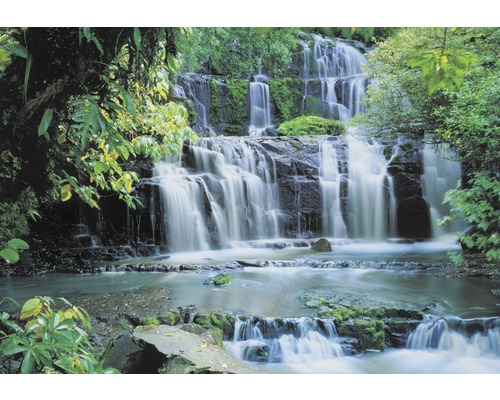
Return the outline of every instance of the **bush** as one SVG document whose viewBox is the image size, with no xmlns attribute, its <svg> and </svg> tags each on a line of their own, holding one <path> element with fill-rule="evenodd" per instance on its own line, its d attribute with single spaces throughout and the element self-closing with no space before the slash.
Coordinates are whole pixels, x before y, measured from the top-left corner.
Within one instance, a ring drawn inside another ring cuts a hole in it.
<svg viewBox="0 0 500 400">
<path fill-rule="evenodd" d="M 345 132 L 345 126 L 343 122 L 336 120 L 327 119 L 315 116 L 303 116 L 284 122 L 278 127 L 278 135 L 291 136 L 318 135 L 338 135 Z"/>
<path fill-rule="evenodd" d="M 0 357 L 10 357 L 21 360 L 20 373 L 119 373 L 117 369 L 109 368 L 104 369 L 101 363 L 96 360 L 85 329 L 90 330 L 90 316 L 84 309 L 74 306 L 63 298 L 59 299 L 68 307 L 64 309 L 54 310 L 55 301 L 49 297 L 36 296 L 24 303 L 19 316 L 19 321 L 26 321 L 23 325 L 17 323 L 6 311 L 0 312 Z"/>
</svg>

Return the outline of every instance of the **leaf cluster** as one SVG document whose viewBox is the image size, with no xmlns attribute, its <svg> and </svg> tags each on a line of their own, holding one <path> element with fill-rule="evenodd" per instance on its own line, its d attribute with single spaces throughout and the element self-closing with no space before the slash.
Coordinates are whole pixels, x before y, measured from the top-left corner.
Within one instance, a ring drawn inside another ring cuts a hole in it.
<svg viewBox="0 0 500 400">
<path fill-rule="evenodd" d="M 21 362 L 19 372 L 24 374 L 37 373 L 68 373 L 72 374 L 93 373 L 118 373 L 116 369 L 109 368 L 105 369 L 96 359 L 92 352 L 92 348 L 89 342 L 87 330 L 91 329 L 89 314 L 82 308 L 73 305 L 63 298 L 58 298 L 66 306 L 57 310 L 53 308 L 56 304 L 52 297 L 42 296 L 37 296 L 26 301 L 21 309 L 18 323 L 9 313 L 2 311 L 0 315 L 0 343 L 0 356 L 5 357 L 19 358 Z"/>
</svg>

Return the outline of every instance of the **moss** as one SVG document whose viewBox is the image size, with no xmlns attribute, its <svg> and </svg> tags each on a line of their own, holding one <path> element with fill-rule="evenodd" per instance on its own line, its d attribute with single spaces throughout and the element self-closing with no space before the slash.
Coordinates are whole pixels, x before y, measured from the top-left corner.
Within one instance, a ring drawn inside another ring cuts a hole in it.
<svg viewBox="0 0 500 400">
<path fill-rule="evenodd" d="M 210 313 L 210 318 L 212 325 L 219 327 L 223 325 L 227 321 L 227 317 L 224 315 L 216 313 L 212 313 L 211 315 Z"/>
<path fill-rule="evenodd" d="M 171 326 L 173 326 L 180 323 L 182 319 L 179 311 L 169 311 L 168 313 L 159 317 L 160 323 Z"/>
<path fill-rule="evenodd" d="M 231 277 L 230 274 L 219 274 L 214 277 L 214 282 L 213 280 L 214 285 L 219 286 L 226 285 L 230 284 Z"/>
<path fill-rule="evenodd" d="M 343 122 L 315 116 L 302 116 L 292 120 L 284 122 L 278 127 L 278 134 L 288 136 L 318 135 L 338 135 L 345 132 L 345 126 Z"/>
<path fill-rule="evenodd" d="M 214 339 L 215 343 L 218 347 L 225 348 L 225 346 L 223 342 L 223 332 L 220 328 L 213 326 L 207 328 L 207 332 L 209 332 L 210 336 Z"/>
<path fill-rule="evenodd" d="M 242 79 L 227 79 L 227 85 L 228 91 L 226 105 L 226 120 L 228 124 L 246 124 L 248 119 L 246 109 L 249 82 Z"/>
<path fill-rule="evenodd" d="M 157 318 L 153 317 L 145 317 L 141 319 L 141 325 L 159 325 L 160 323 L 160 322 Z"/>
<path fill-rule="evenodd" d="M 209 315 L 203 314 L 198 314 L 194 317 L 193 322 L 194 323 L 201 326 L 211 326 L 211 323 Z"/>
<path fill-rule="evenodd" d="M 288 78 L 277 79 L 273 79 L 268 82 L 272 99 L 276 107 L 276 118 L 278 122 L 288 121 L 301 115 L 301 108 L 303 83 L 300 79 L 287 77 Z"/>
<path fill-rule="evenodd" d="M 247 132 L 246 125 L 240 124 L 225 124 L 224 129 L 225 135 L 230 136 L 246 136 Z"/>
<path fill-rule="evenodd" d="M 211 89 L 210 96 L 211 108 L 209 118 L 209 124 L 216 125 L 222 123 L 224 118 L 224 114 L 222 106 L 222 92 L 220 84 L 217 80 L 213 79 L 210 82 Z"/>
<path fill-rule="evenodd" d="M 358 330 L 359 338 L 362 347 L 366 349 L 383 350 L 386 348 L 385 336 L 384 327 L 384 322 L 380 320 L 367 321 L 363 320 L 355 320 L 354 324 Z"/>
</svg>

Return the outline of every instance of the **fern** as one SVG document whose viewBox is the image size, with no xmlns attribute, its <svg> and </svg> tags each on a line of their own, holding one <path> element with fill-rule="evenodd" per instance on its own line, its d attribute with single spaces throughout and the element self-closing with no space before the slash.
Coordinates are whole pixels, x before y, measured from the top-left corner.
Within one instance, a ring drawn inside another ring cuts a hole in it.
<svg viewBox="0 0 500 400">
<path fill-rule="evenodd" d="M 85 150 L 89 136 L 96 136 L 101 130 L 105 130 L 106 126 L 106 121 L 101 113 L 101 109 L 94 100 L 89 96 L 74 101 L 72 105 L 75 109 L 71 116 L 72 123 L 71 127 L 74 131 L 76 135 L 81 137 L 81 148 Z"/>
</svg>

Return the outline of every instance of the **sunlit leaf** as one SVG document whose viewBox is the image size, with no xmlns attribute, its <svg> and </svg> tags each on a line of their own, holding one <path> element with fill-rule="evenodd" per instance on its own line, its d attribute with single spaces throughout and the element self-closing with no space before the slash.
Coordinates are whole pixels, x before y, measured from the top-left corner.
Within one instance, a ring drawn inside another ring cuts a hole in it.
<svg viewBox="0 0 500 400">
<path fill-rule="evenodd" d="M 19 260 L 19 254 L 15 249 L 9 248 L 5 248 L 1 250 L 0 251 L 0 256 L 4 258 L 6 262 L 10 264 L 15 263 Z"/>
<path fill-rule="evenodd" d="M 64 201 L 62 202 L 67 201 L 72 197 L 71 186 L 70 184 L 67 184 L 61 187 L 61 200 Z"/>
<path fill-rule="evenodd" d="M 23 240 L 16 238 L 14 238 L 7 242 L 8 246 L 9 246 L 17 250 L 22 250 L 29 249 L 29 247 L 28 243 Z"/>
<path fill-rule="evenodd" d="M 40 299 L 38 298 L 32 298 L 24 303 L 23 307 L 22 307 L 20 315 L 20 319 L 26 319 L 35 315 L 39 314 L 43 307 L 43 305 Z"/>
</svg>

